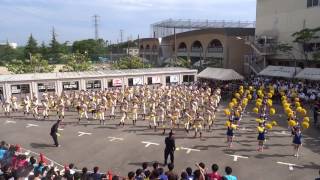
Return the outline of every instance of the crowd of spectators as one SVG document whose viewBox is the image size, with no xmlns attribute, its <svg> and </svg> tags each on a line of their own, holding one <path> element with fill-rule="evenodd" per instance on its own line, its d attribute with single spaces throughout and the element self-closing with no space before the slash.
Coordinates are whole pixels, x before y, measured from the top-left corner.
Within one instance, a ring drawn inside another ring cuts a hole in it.
<svg viewBox="0 0 320 180">
<path fill-rule="evenodd" d="M 36 158 L 34 156 L 30 156 L 26 153 L 22 153 L 21 147 L 18 145 L 9 145 L 2 141 L 0 145 L 0 180 L 20 179 L 41 180 L 58 180 L 62 179 L 71 180 L 100 180 L 104 179 L 111 180 L 236 180 L 237 178 L 232 175 L 232 167 L 226 167 L 224 175 L 219 173 L 219 166 L 213 163 L 210 173 L 206 168 L 204 163 L 196 164 L 194 172 L 191 167 L 187 167 L 184 171 L 179 174 L 174 170 L 174 164 L 170 163 L 165 167 L 161 167 L 159 163 L 154 162 L 150 168 L 148 163 L 143 163 L 141 168 L 138 169 L 134 172 L 132 171 L 128 173 L 126 177 L 119 176 L 114 174 L 110 171 L 103 173 L 99 171 L 99 167 L 94 167 L 92 171 L 90 171 L 85 167 L 80 170 L 77 169 L 73 163 L 60 169 L 54 166 L 54 164 L 49 164 L 44 156 L 40 155 L 40 157 Z"/>
</svg>

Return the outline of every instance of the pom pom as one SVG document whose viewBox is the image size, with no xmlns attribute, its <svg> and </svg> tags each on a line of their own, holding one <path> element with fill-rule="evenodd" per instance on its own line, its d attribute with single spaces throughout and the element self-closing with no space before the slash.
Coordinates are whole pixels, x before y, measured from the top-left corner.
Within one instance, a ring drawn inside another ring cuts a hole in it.
<svg viewBox="0 0 320 180">
<path fill-rule="evenodd" d="M 308 122 L 304 122 L 303 121 L 302 126 L 304 129 L 308 129 L 309 127 L 309 123 Z"/>
<path fill-rule="evenodd" d="M 262 133 L 264 130 L 264 128 L 259 126 L 258 125 L 257 129 L 259 133 Z"/>
<path fill-rule="evenodd" d="M 308 122 L 309 124 L 310 120 L 309 117 L 304 117 L 303 120 L 304 122 Z"/>
<path fill-rule="evenodd" d="M 256 113 L 260 112 L 259 111 L 259 110 L 256 106 L 254 109 L 253 107 L 253 112 Z"/>
<path fill-rule="evenodd" d="M 248 95 L 247 97 L 250 101 L 252 99 L 252 95 Z"/>
<path fill-rule="evenodd" d="M 236 128 L 237 130 L 237 125 L 233 124 L 231 124 L 231 128 L 235 130 Z"/>
<path fill-rule="evenodd" d="M 276 111 L 274 108 L 270 108 L 270 115 L 274 115 L 276 112 Z"/>
<path fill-rule="evenodd" d="M 249 86 L 249 90 L 252 91 L 253 89 L 253 87 L 251 86 Z"/>
<path fill-rule="evenodd" d="M 301 105 L 300 102 L 295 102 L 295 106 L 298 107 L 302 106 Z"/>
<path fill-rule="evenodd" d="M 293 120 L 289 120 L 291 121 L 288 121 L 289 126 L 293 127 L 297 125 L 297 123 Z"/>
<path fill-rule="evenodd" d="M 235 93 L 235 97 L 239 99 L 240 99 L 240 94 L 239 93 Z"/>
<path fill-rule="evenodd" d="M 262 103 L 260 102 L 256 102 L 256 106 L 259 107 L 263 106 L 262 105 Z"/>
<path fill-rule="evenodd" d="M 276 121 L 275 120 L 271 122 L 272 126 L 277 126 L 278 125 Z"/>
<path fill-rule="evenodd" d="M 231 123 L 230 121 L 226 121 L 225 126 L 228 127 L 232 124 Z"/>
<path fill-rule="evenodd" d="M 259 118 L 258 119 L 257 117 L 256 122 L 261 123 L 263 123 L 265 121 Z"/>
<path fill-rule="evenodd" d="M 268 123 L 267 122 L 266 127 L 267 129 L 271 130 L 272 128 L 272 124 Z"/>
<path fill-rule="evenodd" d="M 235 104 L 232 102 L 229 103 L 229 108 L 232 109 L 233 108 Z"/>
<path fill-rule="evenodd" d="M 231 114 L 230 110 L 229 109 L 225 109 L 224 112 L 226 116 L 230 116 Z"/>
<path fill-rule="evenodd" d="M 306 116 L 307 114 L 307 113 L 306 109 L 302 109 L 300 113 L 301 113 L 302 116 Z"/>
<path fill-rule="evenodd" d="M 295 101 L 298 102 L 301 100 L 299 98 L 295 98 Z"/>
</svg>

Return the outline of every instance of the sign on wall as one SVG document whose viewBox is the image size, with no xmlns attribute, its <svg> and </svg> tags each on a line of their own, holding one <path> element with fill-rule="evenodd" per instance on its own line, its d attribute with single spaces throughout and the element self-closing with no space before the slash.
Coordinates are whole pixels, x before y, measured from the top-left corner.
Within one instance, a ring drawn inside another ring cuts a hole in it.
<svg viewBox="0 0 320 180">
<path fill-rule="evenodd" d="M 121 86 L 122 86 L 122 79 L 120 78 L 116 78 L 112 80 L 112 84 L 114 87 Z"/>
<path fill-rule="evenodd" d="M 179 82 L 179 78 L 178 75 L 171 75 L 170 78 L 170 83 L 178 83 Z"/>
<path fill-rule="evenodd" d="M 101 89 L 101 80 L 90 80 L 92 81 L 87 81 L 86 84 L 86 89 Z"/>
<path fill-rule="evenodd" d="M 47 92 L 45 91 L 50 92 L 54 92 L 55 90 L 55 83 L 53 82 L 49 82 L 47 83 L 38 83 L 38 91 L 41 92 Z"/>
<path fill-rule="evenodd" d="M 134 87 L 136 85 L 143 85 L 143 78 L 141 77 L 135 77 L 137 78 L 133 78 L 133 83 Z"/>
<path fill-rule="evenodd" d="M 79 90 L 79 82 L 77 81 L 72 81 L 70 82 L 62 82 L 63 88 L 63 90 Z"/>
<path fill-rule="evenodd" d="M 161 78 L 159 76 L 155 76 L 153 77 L 152 78 L 152 84 L 160 84 L 161 82 Z"/>
</svg>

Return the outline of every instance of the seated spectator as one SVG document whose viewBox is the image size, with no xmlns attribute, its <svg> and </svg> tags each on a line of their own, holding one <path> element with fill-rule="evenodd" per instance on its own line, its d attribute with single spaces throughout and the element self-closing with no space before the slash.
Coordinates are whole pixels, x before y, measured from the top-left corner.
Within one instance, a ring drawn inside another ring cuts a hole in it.
<svg viewBox="0 0 320 180">
<path fill-rule="evenodd" d="M 131 172 L 128 173 L 128 178 L 127 176 L 128 180 L 134 180 L 135 176 L 135 173 L 131 171 Z"/>
<path fill-rule="evenodd" d="M 146 173 L 144 172 L 148 170 L 148 164 L 149 163 L 146 162 L 142 163 L 142 167 L 143 173 L 144 174 Z"/>
<path fill-rule="evenodd" d="M 154 162 L 152 166 L 153 166 L 153 169 L 150 176 L 150 179 L 154 179 L 158 178 L 159 174 L 158 172 L 159 164 L 158 162 Z"/>
<path fill-rule="evenodd" d="M 228 166 L 225 168 L 225 172 L 226 174 L 227 175 L 223 176 L 227 178 L 227 180 L 237 180 L 237 177 L 232 175 L 232 168 Z"/>
<path fill-rule="evenodd" d="M 186 172 L 188 175 L 188 180 L 193 180 L 193 176 L 192 169 L 193 168 L 189 167 L 187 169 L 186 167 Z"/>
<path fill-rule="evenodd" d="M 148 170 L 147 169 L 144 173 L 145 177 L 144 176 L 144 180 L 150 180 L 150 178 L 151 172 Z"/>
<path fill-rule="evenodd" d="M 208 174 L 208 176 L 210 180 L 221 180 L 221 176 L 218 172 L 219 167 L 218 166 L 217 164 L 213 164 L 211 168 L 212 169 L 212 173 Z"/>
<path fill-rule="evenodd" d="M 9 165 L 6 165 L 1 167 L 2 175 L 1 173 L 0 178 L 7 180 L 8 179 L 13 178 L 13 175 L 11 169 Z"/>
<path fill-rule="evenodd" d="M 168 164 L 168 170 L 170 170 L 165 173 L 168 177 L 168 180 L 178 180 L 178 176 L 174 171 L 174 165 L 175 164 L 172 163 Z"/>
<path fill-rule="evenodd" d="M 40 161 L 38 165 L 37 164 L 34 169 L 34 173 L 35 175 L 38 171 L 41 175 L 42 174 L 44 166 L 42 161 Z"/>
<path fill-rule="evenodd" d="M 188 173 L 186 172 L 182 172 L 180 178 L 180 180 L 188 180 Z"/>
<path fill-rule="evenodd" d="M 159 168 L 158 170 L 159 174 L 159 180 L 168 180 L 168 178 L 166 174 L 165 176 L 164 169 L 163 168 Z"/>
<path fill-rule="evenodd" d="M 144 178 L 144 176 L 142 172 L 144 171 L 141 169 L 137 169 L 136 171 L 135 180 L 143 180 Z"/>
</svg>

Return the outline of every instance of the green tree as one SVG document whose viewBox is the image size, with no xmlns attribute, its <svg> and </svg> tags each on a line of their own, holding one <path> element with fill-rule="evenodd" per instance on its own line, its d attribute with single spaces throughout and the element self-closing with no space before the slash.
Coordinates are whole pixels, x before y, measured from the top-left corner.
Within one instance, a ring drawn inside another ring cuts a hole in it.
<svg viewBox="0 0 320 180">
<path fill-rule="evenodd" d="M 294 37 L 294 41 L 292 42 L 298 43 L 300 47 L 305 58 L 305 60 L 309 61 L 308 60 L 308 53 L 310 52 L 309 45 L 310 41 L 316 39 L 320 37 L 316 35 L 318 31 L 319 33 L 320 31 L 320 26 L 319 28 L 311 29 L 307 28 L 303 29 L 300 31 L 293 33 L 292 36 Z"/>
<path fill-rule="evenodd" d="M 105 55 L 107 53 L 106 48 L 106 44 L 104 40 L 102 39 L 94 40 L 96 39 L 85 39 L 87 40 L 76 41 L 73 43 L 72 48 L 72 52 L 75 53 L 80 52 L 78 53 L 85 54 L 86 52 L 91 59 L 96 60 L 97 60 L 99 56 Z"/>
<path fill-rule="evenodd" d="M 67 54 L 67 42 L 63 44 L 60 44 L 57 39 L 57 35 L 54 28 L 53 28 L 52 32 L 52 36 L 51 40 L 49 44 L 48 51 L 49 62 L 52 63 L 60 63 L 64 60 L 62 60 L 62 56 L 65 54 Z"/>
<path fill-rule="evenodd" d="M 68 54 L 61 57 L 66 65 L 64 66 L 62 71 L 68 72 L 73 71 L 87 71 L 92 69 L 92 64 L 90 59 L 87 55 L 79 53 L 75 53 L 71 54 Z"/>
<path fill-rule="evenodd" d="M 17 59 L 19 55 L 17 50 L 12 48 L 9 44 L 8 41 L 6 44 L 0 47 L 0 65 L 4 65 L 4 64 L 13 60 L 13 59 Z"/>
<path fill-rule="evenodd" d="M 40 73 L 51 72 L 54 70 L 55 66 L 53 65 L 49 65 L 48 60 L 43 59 L 42 55 L 40 54 L 36 54 L 31 56 L 30 55 L 31 59 L 25 60 L 24 61 L 20 60 L 14 60 L 7 64 L 6 66 L 10 72 L 17 73 L 15 74 L 28 73 L 35 73 L 33 72 Z"/>
<path fill-rule="evenodd" d="M 116 62 L 112 64 L 112 69 L 137 69 L 146 68 L 150 68 L 151 66 L 150 64 L 144 63 L 142 59 L 138 57 L 125 57 L 123 58 L 122 58 Z"/>
<path fill-rule="evenodd" d="M 24 51 L 24 57 L 25 59 L 29 59 L 30 58 L 30 54 L 35 54 L 39 52 L 37 51 L 39 51 L 37 42 L 34 38 L 32 34 L 31 34 L 28 39 L 27 45 L 25 46 Z"/>
</svg>

